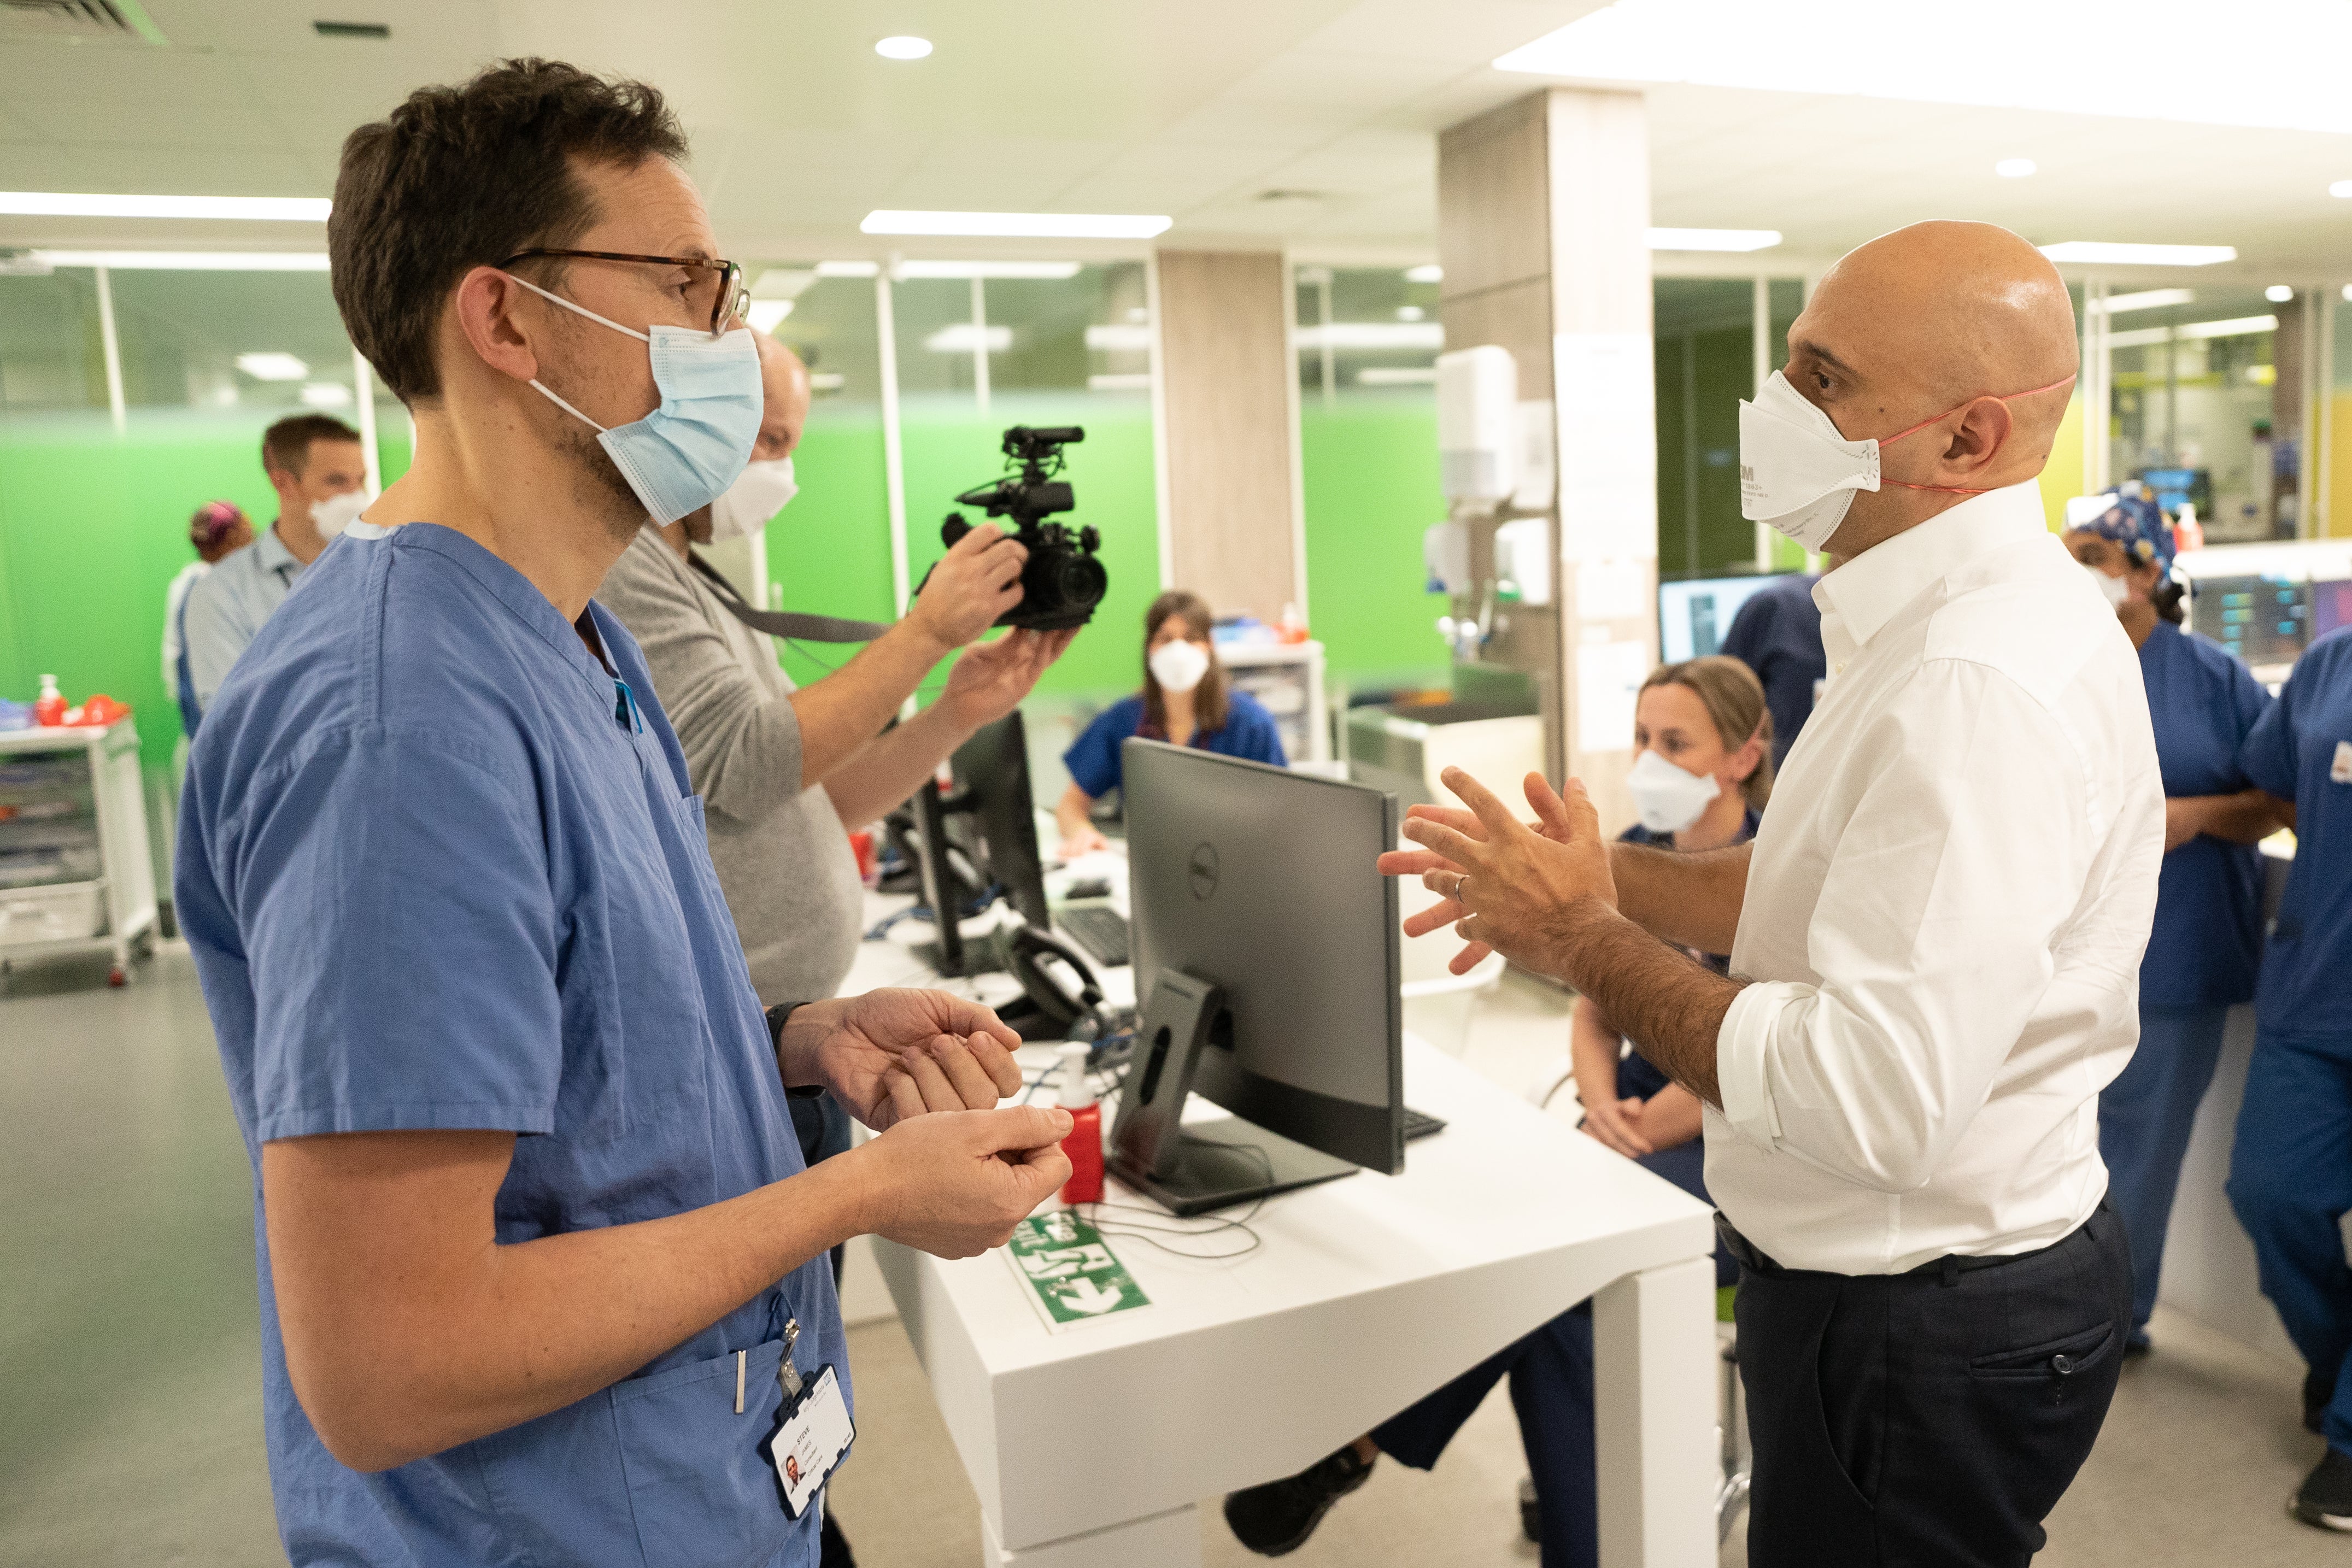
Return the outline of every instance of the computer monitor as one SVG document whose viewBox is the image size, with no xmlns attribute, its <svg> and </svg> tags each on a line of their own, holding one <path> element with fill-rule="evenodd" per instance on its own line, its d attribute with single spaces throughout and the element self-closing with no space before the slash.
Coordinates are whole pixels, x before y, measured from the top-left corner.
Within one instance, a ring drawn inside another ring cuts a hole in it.
<svg viewBox="0 0 2352 1568">
<path fill-rule="evenodd" d="M 2212 510 L 2210 471 L 2202 467 L 2143 468 L 2136 476 L 2146 486 L 2163 511 L 2177 515 L 2184 504 L 2193 504 L 2200 517 L 2210 517 Z"/>
<path fill-rule="evenodd" d="M 954 911 L 972 914 L 971 904 L 992 887 L 1035 929 L 1050 929 L 1022 716 L 1018 711 L 977 731 L 950 758 L 954 784 L 946 793 L 928 779 L 908 805 L 914 831 L 906 845 L 917 863 L 924 900 L 936 915 L 938 940 L 924 952 L 942 976 L 963 976 L 1004 967 L 1005 957 L 995 943 L 976 948 L 965 944 Z"/>
<path fill-rule="evenodd" d="M 1780 579 L 1774 575 L 1750 575 L 1660 583 L 1659 599 L 1662 658 L 1668 664 L 1717 653 L 1741 603 Z"/>
<path fill-rule="evenodd" d="M 1130 738 L 1121 748 L 1129 827 L 1131 938 L 1140 1018 L 1116 1133 L 1112 1168 L 1177 1213 L 1196 1213 L 1369 1168 L 1393 1175 L 1402 1169 L 1404 1128 L 1398 889 L 1374 864 L 1398 841 L 1398 798 L 1386 791 L 1160 743 Z M 1233 1119 L 1179 1128 L 1188 1089 L 1234 1113 Z"/>
<path fill-rule="evenodd" d="M 2200 576 L 2193 580 L 2189 616 L 2191 628 L 2220 643 L 2251 667 L 2258 669 L 2294 664 L 2307 645 L 2313 633 L 2313 585 L 2308 582 L 2263 575 Z"/>
</svg>

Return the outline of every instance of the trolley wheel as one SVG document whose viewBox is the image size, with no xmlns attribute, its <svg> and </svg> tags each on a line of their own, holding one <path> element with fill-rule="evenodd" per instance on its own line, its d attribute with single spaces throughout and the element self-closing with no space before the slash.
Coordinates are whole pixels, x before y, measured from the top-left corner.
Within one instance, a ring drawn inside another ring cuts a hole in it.
<svg viewBox="0 0 2352 1568">
<path fill-rule="evenodd" d="M 127 983 L 128 976 L 124 968 L 120 964 L 110 967 L 108 982 L 111 988 L 123 988 Z"/>
</svg>

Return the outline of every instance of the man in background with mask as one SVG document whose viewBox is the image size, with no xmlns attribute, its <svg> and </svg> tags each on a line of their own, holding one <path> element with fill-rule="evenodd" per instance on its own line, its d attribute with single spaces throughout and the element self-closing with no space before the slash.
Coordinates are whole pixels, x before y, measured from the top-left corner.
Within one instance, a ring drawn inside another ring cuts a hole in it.
<svg viewBox="0 0 2352 1568">
<path fill-rule="evenodd" d="M 207 709 L 228 671 L 287 595 L 300 574 L 369 503 L 364 456 L 358 432 L 330 415 L 309 413 L 278 420 L 265 432 L 262 444 L 263 465 L 279 503 L 278 518 L 251 546 L 228 556 L 188 591 L 184 610 L 184 648 L 196 710 Z"/>
<path fill-rule="evenodd" d="M 719 257 L 677 120 L 655 89 L 529 58 L 412 94 L 344 145 L 327 233 L 333 292 L 350 339 L 415 417 L 415 462 L 313 567 L 228 675 L 191 752 L 174 887 L 254 1171 L 268 1471 L 290 1562 L 417 1564 L 663 1561 L 815 1568 L 827 1478 L 852 1435 L 847 1351 L 825 1251 L 860 1232 L 958 1257 L 992 1247 L 1067 1177 L 1067 1113 L 994 1103 L 1019 1082 L 1010 1029 L 971 1001 L 912 989 L 760 1006 L 720 895 L 684 759 L 634 639 L 592 596 L 648 517 L 667 525 L 711 503 L 742 474 L 761 424 L 761 380 L 737 267 Z M 880 1134 L 817 1170 L 803 1169 L 786 1096 L 825 1089 Z"/>
<path fill-rule="evenodd" d="M 1790 331 L 1790 361 L 1742 411 L 1743 511 L 1840 561 L 1816 587 L 1830 675 L 1751 845 L 1688 856 L 1603 842 L 1583 786 L 1523 781 L 1537 829 L 1458 769 L 1444 779 L 1473 810 L 1415 807 L 1404 831 L 1426 849 L 1382 856 L 1384 871 L 1420 874 L 1446 899 L 1408 931 L 1458 923 L 1465 968 L 1490 946 L 1591 996 L 1650 1061 L 1704 1102 L 1707 1183 L 1741 1276 L 1736 1312 L 1755 1455 L 1748 1562 L 1762 1568 L 2024 1563 L 2100 1429 L 2131 1326 L 2130 1262 L 2097 1148 L 2097 1093 L 2129 1061 L 2137 1038 L 2136 986 L 2164 847 L 2164 799 L 2135 653 L 2107 604 L 2047 528 L 2037 487 L 2077 364 L 2065 285 L 2027 242 L 1990 225 L 1928 223 L 1873 240 L 1831 269 Z M 1703 970 L 1667 943 L 1732 954 L 1728 977 Z"/>
</svg>

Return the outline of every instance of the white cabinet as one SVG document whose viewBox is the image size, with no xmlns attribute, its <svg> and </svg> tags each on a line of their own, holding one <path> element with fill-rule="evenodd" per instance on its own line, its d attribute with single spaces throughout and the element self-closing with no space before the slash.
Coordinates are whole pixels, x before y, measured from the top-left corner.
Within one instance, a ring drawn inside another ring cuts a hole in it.
<svg viewBox="0 0 2352 1568">
<path fill-rule="evenodd" d="M 152 947 L 158 917 L 137 734 L 130 717 L 102 728 L 53 727 L 0 732 L 0 976 L 16 960 L 60 953 L 107 951 L 112 956 L 111 983 L 125 983 L 131 956 Z"/>
<path fill-rule="evenodd" d="M 1227 670 L 1233 685 L 1248 693 L 1271 713 L 1279 731 L 1286 758 L 1293 762 L 1328 762 L 1332 755 L 1327 704 L 1323 644 L 1312 640 L 1297 643 L 1218 644 L 1217 655 Z"/>
</svg>

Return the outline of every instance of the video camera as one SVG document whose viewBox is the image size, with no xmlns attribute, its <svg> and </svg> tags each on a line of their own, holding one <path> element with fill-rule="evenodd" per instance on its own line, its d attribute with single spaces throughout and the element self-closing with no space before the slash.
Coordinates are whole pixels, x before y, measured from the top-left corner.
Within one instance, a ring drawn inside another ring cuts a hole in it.
<svg viewBox="0 0 2352 1568">
<path fill-rule="evenodd" d="M 1085 440 L 1082 427 L 1012 427 L 1003 432 L 1002 449 L 1011 465 L 1020 470 L 957 496 L 959 505 L 982 507 L 987 517 L 1012 518 L 1014 537 L 1029 552 L 1022 573 L 1023 600 L 997 620 L 998 625 L 1045 631 L 1069 629 L 1087 623 L 1108 590 L 1107 571 L 1097 558 L 1100 536 L 1091 525 L 1074 529 L 1045 518 L 1075 508 L 1072 485 L 1055 477 L 1065 465 L 1064 446 Z M 942 539 L 950 549 L 972 526 L 961 513 L 950 512 L 941 528 Z"/>
</svg>

